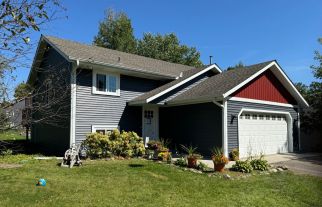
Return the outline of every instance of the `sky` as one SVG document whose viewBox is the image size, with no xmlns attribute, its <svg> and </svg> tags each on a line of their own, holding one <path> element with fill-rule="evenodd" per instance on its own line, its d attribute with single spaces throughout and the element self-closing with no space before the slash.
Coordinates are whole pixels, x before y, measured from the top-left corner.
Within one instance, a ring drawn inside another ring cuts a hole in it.
<svg viewBox="0 0 322 207">
<path fill-rule="evenodd" d="M 293 82 L 301 82 L 308 84 L 314 80 L 310 67 L 314 62 L 314 50 L 322 51 L 322 47 L 318 43 L 317 39 L 322 36 L 322 0 L 314 0 L 297 1 L 291 0 L 272 0 L 268 1 L 248 0 L 223 0 L 200 0 L 196 1 L 182 0 L 135 0 L 66 0 L 62 0 L 62 5 L 67 9 L 60 18 L 46 25 L 46 29 L 41 31 L 44 34 L 91 44 L 98 31 L 98 24 L 104 17 L 104 11 L 109 8 L 126 13 L 131 20 L 136 38 L 141 38 L 143 33 L 148 32 L 156 34 L 176 33 L 182 44 L 195 47 L 201 54 L 201 59 L 204 64 L 209 64 L 209 56 L 213 55 L 213 60 L 223 69 L 235 65 L 240 61 L 246 65 L 272 60 L 276 60 L 286 72 Z M 17 69 L 16 74 L 18 79 L 13 84 L 27 80 L 29 69 Z M 34 32 L 31 36 L 31 41 L 36 44 L 41 34 Z M 35 47 L 27 63 L 31 64 L 35 51 Z M 66 14 L 67 18 L 63 18 Z"/>
</svg>

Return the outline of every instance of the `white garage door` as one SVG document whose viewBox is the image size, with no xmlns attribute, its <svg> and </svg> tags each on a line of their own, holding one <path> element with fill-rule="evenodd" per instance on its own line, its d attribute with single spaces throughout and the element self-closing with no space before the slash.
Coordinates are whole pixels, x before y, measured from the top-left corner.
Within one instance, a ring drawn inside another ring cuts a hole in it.
<svg viewBox="0 0 322 207">
<path fill-rule="evenodd" d="M 267 114 L 253 113 L 249 113 L 245 112 L 240 115 L 239 120 L 239 145 L 240 157 L 246 157 L 250 155 L 259 155 L 262 153 L 267 155 L 288 152 L 288 142 L 287 127 L 287 123 L 285 115 Z"/>
</svg>

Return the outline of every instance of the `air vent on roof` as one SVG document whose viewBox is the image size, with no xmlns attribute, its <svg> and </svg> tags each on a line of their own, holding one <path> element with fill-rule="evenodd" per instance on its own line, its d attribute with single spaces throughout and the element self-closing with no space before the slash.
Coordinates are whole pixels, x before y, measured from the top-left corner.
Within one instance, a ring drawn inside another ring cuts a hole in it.
<svg viewBox="0 0 322 207">
<path fill-rule="evenodd" d="M 209 56 L 209 62 L 210 60 L 209 64 L 212 65 L 212 60 L 213 56 Z"/>
</svg>

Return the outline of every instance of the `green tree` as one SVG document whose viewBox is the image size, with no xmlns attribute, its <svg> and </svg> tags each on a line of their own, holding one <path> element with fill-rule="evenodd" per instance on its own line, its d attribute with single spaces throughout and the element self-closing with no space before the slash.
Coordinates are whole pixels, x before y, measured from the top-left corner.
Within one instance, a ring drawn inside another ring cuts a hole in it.
<svg viewBox="0 0 322 207">
<path fill-rule="evenodd" d="M 99 23 L 99 30 L 97 36 L 94 37 L 94 44 L 98 46 L 116 50 L 131 53 L 136 53 L 136 40 L 133 33 L 133 29 L 131 23 L 131 21 L 124 12 L 115 13 L 113 10 L 109 9 L 104 20 Z"/>
<path fill-rule="evenodd" d="M 27 97 L 32 91 L 32 87 L 29 85 L 23 82 L 19 84 L 15 89 L 15 91 L 14 96 L 16 100 L 17 100 Z"/>
<path fill-rule="evenodd" d="M 243 65 L 242 61 L 239 61 L 235 66 L 231 66 L 226 69 L 229 70 L 230 70 L 242 67 L 244 67 L 244 63 Z"/>
<path fill-rule="evenodd" d="M 319 63 L 316 65 L 312 65 L 311 68 L 315 78 L 317 79 L 317 81 L 313 81 L 309 86 L 307 86 L 301 83 L 297 83 L 296 86 L 297 88 L 308 102 L 311 106 L 309 108 L 301 112 L 301 126 L 305 129 L 303 130 L 309 131 L 313 129 L 318 131 L 322 134 L 322 119 L 321 121 L 322 113 L 322 61 L 322 57 L 319 51 L 315 51 L 315 55 L 314 59 Z M 322 44 L 321 37 L 319 40 L 320 44 Z"/>
<path fill-rule="evenodd" d="M 193 66 L 197 67 L 202 66 L 202 62 L 200 60 L 200 54 L 195 48 L 180 44 L 180 42 L 176 35 L 172 33 L 163 35 L 159 34 L 154 35 L 149 33 L 143 34 L 143 38 L 141 40 L 137 40 L 134 36 L 131 21 L 124 12 L 115 13 L 111 8 L 106 14 L 105 19 L 99 23 L 99 30 L 97 36 L 95 36 L 93 42 L 95 45 L 124 52 L 136 54 L 161 60 Z"/>
<path fill-rule="evenodd" d="M 195 47 L 189 47 L 185 45 L 180 44 L 180 42 L 176 35 L 173 33 L 163 35 L 159 34 L 154 35 L 150 33 L 145 33 L 142 39 L 138 41 L 137 50 L 137 54 L 140 55 L 166 61 L 192 66 L 199 67 L 203 65 L 200 59 L 200 54 Z"/>
</svg>

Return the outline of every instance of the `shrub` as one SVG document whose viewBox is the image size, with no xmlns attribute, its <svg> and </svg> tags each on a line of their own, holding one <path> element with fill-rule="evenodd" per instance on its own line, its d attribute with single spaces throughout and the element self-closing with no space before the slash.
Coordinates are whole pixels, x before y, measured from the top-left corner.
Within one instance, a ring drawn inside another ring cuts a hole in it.
<svg viewBox="0 0 322 207">
<path fill-rule="evenodd" d="M 134 132 L 128 132 L 124 131 L 120 132 L 120 131 L 116 129 L 109 134 L 105 135 L 98 133 L 94 133 L 87 135 L 86 141 L 85 139 L 82 144 L 86 151 L 87 156 L 94 158 L 100 158 L 112 156 L 133 157 L 137 156 L 141 156 L 144 154 L 145 150 L 143 139 Z"/>
<path fill-rule="evenodd" d="M 256 170 L 264 171 L 268 170 L 269 166 L 268 161 L 264 159 L 263 159 L 262 155 L 259 159 L 254 159 L 250 161 L 250 163 L 253 169 Z"/>
<path fill-rule="evenodd" d="M 230 159 L 234 161 L 240 160 L 239 159 L 239 150 L 236 148 L 234 148 L 229 154 Z"/>
<path fill-rule="evenodd" d="M 253 167 L 252 166 L 248 160 L 244 161 L 236 161 L 236 163 L 232 166 L 232 170 L 245 173 L 249 173 L 253 171 Z"/>
<path fill-rule="evenodd" d="M 210 168 L 207 166 L 208 165 L 202 162 L 199 162 L 198 166 L 197 164 L 197 169 L 201 171 L 206 171 Z"/>
<path fill-rule="evenodd" d="M 178 158 L 174 163 L 176 165 L 182 167 L 186 167 L 187 166 L 187 162 L 185 158 L 181 157 L 182 158 Z"/>
<path fill-rule="evenodd" d="M 151 140 L 147 143 L 148 149 L 153 150 L 158 150 L 162 148 L 162 145 L 160 141 L 155 140 Z"/>
</svg>

